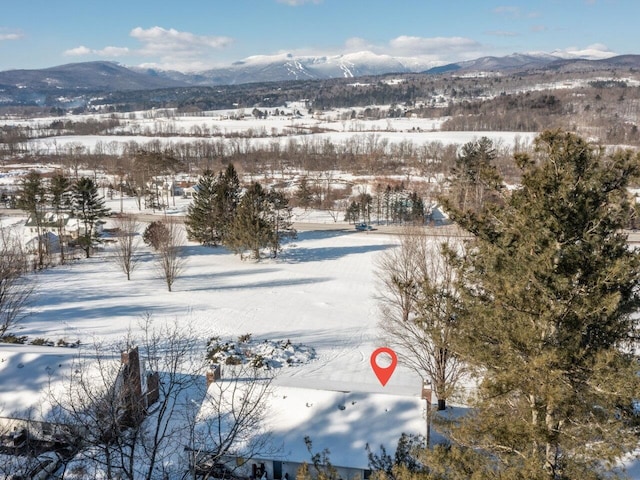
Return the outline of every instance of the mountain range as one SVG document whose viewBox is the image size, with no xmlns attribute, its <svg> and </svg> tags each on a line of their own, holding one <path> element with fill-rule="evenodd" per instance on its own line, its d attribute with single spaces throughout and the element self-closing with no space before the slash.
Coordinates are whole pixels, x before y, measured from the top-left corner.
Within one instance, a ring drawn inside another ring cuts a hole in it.
<svg viewBox="0 0 640 480">
<path fill-rule="evenodd" d="M 35 70 L 9 70 L 0 72 L 0 104 L 8 104 L 19 95 L 22 104 L 26 102 L 40 103 L 45 96 L 74 92 L 79 93 L 148 90 L 176 87 L 233 85 L 294 80 L 314 80 L 336 78 L 352 78 L 375 75 L 416 73 L 435 74 L 469 74 L 475 72 L 494 72 L 512 73 L 545 70 L 560 72 L 585 71 L 596 71 L 625 68 L 640 69 L 640 55 L 625 55 L 596 60 L 580 58 L 567 59 L 554 54 L 514 54 L 502 57 L 486 57 L 429 68 L 415 59 L 394 57 L 365 52 L 334 56 L 304 57 L 285 54 L 270 56 L 254 56 L 224 67 L 193 73 L 126 67 L 117 63 L 101 61 L 77 63 Z"/>
</svg>

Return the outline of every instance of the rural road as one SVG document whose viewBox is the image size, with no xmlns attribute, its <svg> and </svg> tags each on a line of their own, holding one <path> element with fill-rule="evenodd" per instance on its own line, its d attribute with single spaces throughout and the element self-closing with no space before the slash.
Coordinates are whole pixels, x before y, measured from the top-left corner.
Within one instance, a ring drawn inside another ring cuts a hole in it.
<svg viewBox="0 0 640 480">
<path fill-rule="evenodd" d="M 390 234 L 394 235 L 406 233 L 406 227 L 395 225 L 384 225 L 374 226 L 374 230 L 363 232 L 357 232 L 353 225 L 342 223 L 325 223 L 303 222 L 294 222 L 293 226 L 298 231 L 346 231 L 356 233 L 361 235 L 378 234 Z M 433 236 L 463 236 L 464 234 L 461 230 L 454 225 L 433 227 L 429 226 L 425 228 L 427 234 Z M 627 230 L 628 239 L 628 243 L 632 245 L 640 245 L 640 230 Z M 18 209 L 0 209 L 0 217 L 7 216 L 25 216 L 24 212 Z M 143 222 L 152 222 L 163 217 L 159 214 L 137 214 L 137 218 Z M 185 216 L 171 215 L 170 218 L 175 218 L 183 223 Z"/>
</svg>

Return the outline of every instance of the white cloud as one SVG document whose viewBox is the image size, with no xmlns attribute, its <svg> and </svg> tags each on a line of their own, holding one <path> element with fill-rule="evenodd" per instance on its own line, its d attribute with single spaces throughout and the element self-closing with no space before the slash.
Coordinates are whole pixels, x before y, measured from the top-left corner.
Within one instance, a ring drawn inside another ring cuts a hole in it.
<svg viewBox="0 0 640 480">
<path fill-rule="evenodd" d="M 113 57 L 127 56 L 130 52 L 129 48 L 125 47 L 118 47 L 108 46 L 96 52 L 102 56 Z"/>
<path fill-rule="evenodd" d="M 185 70 L 184 71 L 210 68 L 219 52 L 233 42 L 231 38 L 220 36 L 203 36 L 177 30 L 172 28 L 168 29 L 157 26 L 147 29 L 137 27 L 130 31 L 130 36 L 139 41 L 141 45 L 137 48 L 110 46 L 99 49 L 93 49 L 82 45 L 64 52 L 68 56 L 122 57 L 126 56 L 145 59 L 144 65 L 156 68 Z"/>
<path fill-rule="evenodd" d="M 63 52 L 64 55 L 69 56 L 84 56 L 93 54 L 91 53 L 94 51 L 85 46 L 81 45 L 72 49 L 67 50 Z"/>
<path fill-rule="evenodd" d="M 347 39 L 345 43 L 344 48 L 347 52 L 356 52 L 363 51 L 374 50 L 376 47 L 364 39 L 357 37 L 353 37 L 348 39 Z"/>
<path fill-rule="evenodd" d="M 99 50 L 89 48 L 85 46 L 81 45 L 81 46 L 71 49 L 65 51 L 63 55 L 70 56 L 88 56 L 90 55 L 104 57 L 119 57 L 128 55 L 130 52 L 128 48 L 124 47 L 115 47 L 109 46 Z"/>
<path fill-rule="evenodd" d="M 609 58 L 618 54 L 610 50 L 605 44 L 596 43 L 583 48 L 577 47 L 570 47 L 552 52 L 555 55 L 567 58 L 579 58 L 598 59 Z"/>
<path fill-rule="evenodd" d="M 21 33 L 17 31 L 12 31 L 8 29 L 0 27 L 0 41 L 13 41 L 18 40 L 24 37 L 25 36 Z"/>
<path fill-rule="evenodd" d="M 232 42 L 231 38 L 218 36 L 200 36 L 187 32 L 181 32 L 172 28 L 166 29 L 156 26 L 146 30 L 140 27 L 136 27 L 130 32 L 130 36 L 139 40 L 144 44 L 143 50 L 149 51 L 153 53 L 192 48 L 224 48 Z"/>
<path fill-rule="evenodd" d="M 182 32 L 172 28 L 168 29 L 156 26 L 148 29 L 137 27 L 130 32 L 130 36 L 140 41 L 143 45 L 136 50 L 137 54 L 153 60 L 146 65 L 158 68 L 186 70 L 197 70 L 205 68 L 213 64 L 221 49 L 228 47 L 234 40 L 223 36 L 202 36 L 187 32 Z"/>
</svg>

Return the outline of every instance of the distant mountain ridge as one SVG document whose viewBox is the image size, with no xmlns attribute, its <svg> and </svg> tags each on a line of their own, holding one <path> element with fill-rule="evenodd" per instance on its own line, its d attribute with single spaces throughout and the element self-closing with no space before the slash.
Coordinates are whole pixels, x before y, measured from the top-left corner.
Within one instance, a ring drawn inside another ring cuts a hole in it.
<svg viewBox="0 0 640 480">
<path fill-rule="evenodd" d="M 42 69 L 28 70 L 10 70 L 0 72 L 0 88 L 12 87 L 38 89 L 36 90 L 74 89 L 115 91 L 122 90 L 141 90 L 177 86 L 177 82 L 164 77 L 146 73 L 141 73 L 113 62 L 99 61 L 75 63 Z"/>
<path fill-rule="evenodd" d="M 196 73 L 186 73 L 171 71 L 147 70 L 160 77 L 164 77 L 194 85 L 229 85 L 277 81 L 340 78 L 346 78 L 393 73 L 410 73 L 421 70 L 408 66 L 411 60 L 407 61 L 386 55 L 379 55 L 368 52 L 333 56 L 305 57 L 295 56 L 291 54 L 284 54 L 269 56 L 255 56 L 236 62 L 226 67 L 216 68 Z"/>
<path fill-rule="evenodd" d="M 116 63 L 103 61 L 76 63 L 35 70 L 10 70 L 0 72 L 0 104 L 46 104 L 48 97 L 59 94 L 72 96 L 76 93 L 150 90 L 177 87 L 239 85 L 243 84 L 300 80 L 311 80 L 414 73 L 439 74 L 466 74 L 476 72 L 513 73 L 537 70 L 545 70 L 558 72 L 591 71 L 626 68 L 640 68 L 640 55 L 623 55 L 594 60 L 579 58 L 568 59 L 554 54 L 514 54 L 502 57 L 491 56 L 434 67 L 420 63 L 416 58 L 403 58 L 375 54 L 370 51 L 332 56 L 296 56 L 289 54 L 250 57 L 225 67 L 193 73 L 126 67 Z"/>
<path fill-rule="evenodd" d="M 472 60 L 453 63 L 431 68 L 423 72 L 433 74 L 459 72 L 490 72 L 523 71 L 545 67 L 555 62 L 564 61 L 561 57 L 550 54 L 518 54 L 514 54 L 502 57 L 488 56 Z M 571 62 L 575 60 L 565 60 Z"/>
</svg>

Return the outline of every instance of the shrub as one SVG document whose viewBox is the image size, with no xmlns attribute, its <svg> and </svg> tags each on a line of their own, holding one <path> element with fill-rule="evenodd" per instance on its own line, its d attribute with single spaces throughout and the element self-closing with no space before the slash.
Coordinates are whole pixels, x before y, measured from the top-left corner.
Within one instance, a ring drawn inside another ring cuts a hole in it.
<svg viewBox="0 0 640 480">
<path fill-rule="evenodd" d="M 143 234 L 143 240 L 146 245 L 151 246 L 155 250 L 159 250 L 162 245 L 166 240 L 169 235 L 169 231 L 164 223 L 160 221 L 152 221 L 146 228 Z"/>
<path fill-rule="evenodd" d="M 246 333 L 248 334 L 244 334 L 238 337 L 238 342 L 241 343 L 247 343 L 251 340 L 252 334 L 250 333 Z"/>
<path fill-rule="evenodd" d="M 226 358 L 225 363 L 227 365 L 240 365 L 242 362 L 240 358 L 236 356 L 233 355 Z"/>
<path fill-rule="evenodd" d="M 27 336 L 22 336 L 18 337 L 13 334 L 8 334 L 0 337 L 0 342 L 2 343 L 19 344 L 25 344 L 27 340 Z"/>
</svg>

